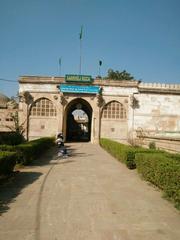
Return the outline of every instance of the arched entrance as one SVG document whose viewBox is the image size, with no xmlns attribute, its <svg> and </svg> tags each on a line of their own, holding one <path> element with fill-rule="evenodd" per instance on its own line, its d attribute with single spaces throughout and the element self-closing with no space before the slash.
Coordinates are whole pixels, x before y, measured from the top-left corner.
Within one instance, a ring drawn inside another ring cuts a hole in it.
<svg viewBox="0 0 180 240">
<path fill-rule="evenodd" d="M 91 139 L 91 132 L 92 112 L 92 108 L 89 103 L 85 100 L 81 98 L 79 98 L 72 100 L 68 105 L 65 112 L 65 114 L 66 130 L 65 128 L 66 136 L 66 141 L 80 141 L 78 142 L 85 141 L 90 141 Z"/>
</svg>

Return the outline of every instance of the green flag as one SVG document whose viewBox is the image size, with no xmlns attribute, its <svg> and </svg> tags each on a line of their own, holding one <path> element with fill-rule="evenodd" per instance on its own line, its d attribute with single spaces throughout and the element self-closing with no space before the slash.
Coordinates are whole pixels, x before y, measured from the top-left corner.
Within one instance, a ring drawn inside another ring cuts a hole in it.
<svg viewBox="0 0 180 240">
<path fill-rule="evenodd" d="M 80 41 L 82 39 L 83 27 L 84 26 L 81 26 L 81 30 L 79 35 Z"/>
</svg>

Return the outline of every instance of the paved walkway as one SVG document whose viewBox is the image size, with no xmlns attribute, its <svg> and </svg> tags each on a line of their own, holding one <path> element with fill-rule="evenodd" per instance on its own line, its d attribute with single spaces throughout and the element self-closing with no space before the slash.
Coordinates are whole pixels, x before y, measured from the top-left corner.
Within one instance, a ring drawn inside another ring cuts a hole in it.
<svg viewBox="0 0 180 240">
<path fill-rule="evenodd" d="M 136 171 L 127 170 L 126 166 L 117 161 L 98 146 L 87 143 L 69 144 L 72 156 L 66 159 L 59 160 L 50 152 L 35 165 L 24 169 L 10 182 L 2 187 L 0 191 L 1 200 L 0 231 L 0 239 L 5 240 L 109 240 L 175 240 L 180 239 L 180 214 L 169 202 L 161 198 L 161 193 L 145 182 L 141 180 Z"/>
</svg>

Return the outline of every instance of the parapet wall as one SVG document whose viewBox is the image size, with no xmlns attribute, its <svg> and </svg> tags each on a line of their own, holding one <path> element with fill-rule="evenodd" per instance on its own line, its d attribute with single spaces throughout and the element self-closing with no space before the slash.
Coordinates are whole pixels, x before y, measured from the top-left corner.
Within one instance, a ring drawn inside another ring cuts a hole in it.
<svg viewBox="0 0 180 240">
<path fill-rule="evenodd" d="M 151 142 L 154 142 L 156 144 L 156 148 L 173 152 L 175 152 L 179 153 L 180 151 L 180 139 L 174 139 L 166 137 L 167 138 L 163 137 L 162 138 L 160 137 L 145 137 L 142 139 L 136 139 L 137 143 L 141 145 L 142 146 L 148 147 Z"/>
<path fill-rule="evenodd" d="M 180 92 L 180 84 L 172 84 L 156 83 L 140 83 L 139 86 L 139 91 L 142 92 L 153 92 L 172 93 L 179 94 Z"/>
</svg>

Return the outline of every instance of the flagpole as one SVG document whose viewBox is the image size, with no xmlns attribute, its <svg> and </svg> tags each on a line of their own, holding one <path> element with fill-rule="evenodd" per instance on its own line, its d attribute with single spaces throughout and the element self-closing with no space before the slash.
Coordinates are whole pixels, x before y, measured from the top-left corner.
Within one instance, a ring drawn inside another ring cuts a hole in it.
<svg viewBox="0 0 180 240">
<path fill-rule="evenodd" d="M 80 58 L 79 71 L 79 75 L 81 75 L 82 61 L 82 38 L 83 30 L 83 26 L 81 26 L 81 30 L 79 35 L 80 43 Z"/>
<path fill-rule="evenodd" d="M 82 59 L 82 39 L 80 39 L 80 60 L 79 71 L 79 75 L 81 75 Z"/>
<path fill-rule="evenodd" d="M 61 58 L 59 58 L 59 75 L 61 78 Z"/>
<path fill-rule="evenodd" d="M 99 67 L 99 76 L 101 76 L 100 69 L 100 64 Z"/>
<path fill-rule="evenodd" d="M 101 68 L 102 62 L 103 61 L 99 60 L 99 77 L 101 77 Z"/>
</svg>

